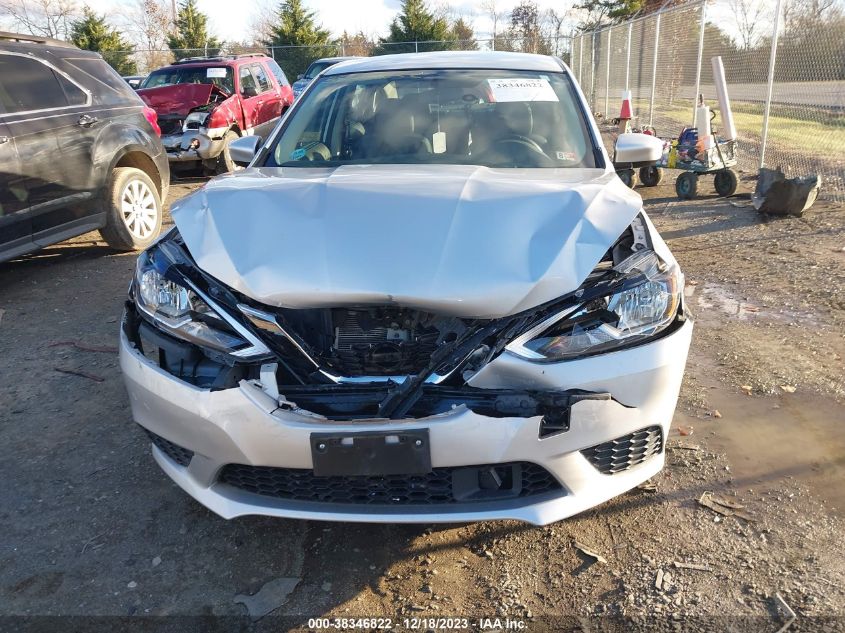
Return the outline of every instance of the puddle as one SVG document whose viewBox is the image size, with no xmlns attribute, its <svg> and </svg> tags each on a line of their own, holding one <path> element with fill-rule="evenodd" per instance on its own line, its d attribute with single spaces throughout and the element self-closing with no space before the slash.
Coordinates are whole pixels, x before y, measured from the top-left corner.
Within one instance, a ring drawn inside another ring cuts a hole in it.
<svg viewBox="0 0 845 633">
<path fill-rule="evenodd" d="M 695 427 L 695 434 L 705 436 L 708 448 L 726 454 L 736 483 L 742 489 L 777 490 L 791 480 L 808 487 L 817 498 L 823 500 L 831 513 L 845 517 L 845 408 L 840 404 L 815 394 L 786 394 L 776 397 L 755 397 L 715 390 L 708 394 L 709 405 L 721 413 L 721 419 L 699 419 L 680 414 L 676 418 L 676 424 Z"/>
<path fill-rule="evenodd" d="M 765 319 L 786 322 L 799 322 L 809 325 L 818 324 L 813 314 L 788 308 L 773 308 L 765 303 L 752 301 L 746 297 L 741 297 L 721 285 L 709 283 L 698 285 L 686 285 L 684 293 L 688 302 L 696 306 L 695 315 L 707 319 L 708 316 L 714 316 L 714 311 L 742 320 Z"/>
</svg>

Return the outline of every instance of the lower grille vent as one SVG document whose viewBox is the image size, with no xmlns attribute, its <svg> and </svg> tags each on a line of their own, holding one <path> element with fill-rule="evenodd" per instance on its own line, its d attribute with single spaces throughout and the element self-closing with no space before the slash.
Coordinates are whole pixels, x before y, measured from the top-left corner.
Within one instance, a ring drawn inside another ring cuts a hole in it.
<svg viewBox="0 0 845 633">
<path fill-rule="evenodd" d="M 144 429 L 147 434 L 154 445 L 172 460 L 182 466 L 188 466 L 194 455 L 193 451 L 182 447 L 146 429 Z"/>
<path fill-rule="evenodd" d="M 635 432 L 580 451 L 590 462 L 597 469 L 604 474 L 613 474 L 625 471 L 645 461 L 649 458 L 662 452 L 662 430 L 660 426 L 652 426 Z"/>
<path fill-rule="evenodd" d="M 462 467 L 440 467 L 425 475 L 339 476 L 318 477 L 310 470 L 229 464 L 221 470 L 220 482 L 251 493 L 288 500 L 323 503 L 381 505 L 387 506 L 432 505 L 531 497 L 561 490 L 561 486 L 547 470 L 533 463 L 519 462 L 515 463 Z"/>
</svg>

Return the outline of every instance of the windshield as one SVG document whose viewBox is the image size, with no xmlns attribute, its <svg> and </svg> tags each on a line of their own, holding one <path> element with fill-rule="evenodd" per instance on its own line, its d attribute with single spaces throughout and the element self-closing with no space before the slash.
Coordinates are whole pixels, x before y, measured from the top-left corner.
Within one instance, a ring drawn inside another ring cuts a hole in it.
<svg viewBox="0 0 845 633">
<path fill-rule="evenodd" d="M 570 78 L 565 74 L 493 70 L 451 70 L 363 73 L 322 77 L 292 114 L 271 150 L 265 166 L 299 166 L 357 164 L 466 164 L 499 167 L 552 168 L 597 166 L 592 142 Z"/>
<path fill-rule="evenodd" d="M 308 68 L 304 77 L 306 79 L 314 79 L 321 72 L 325 69 L 331 66 L 337 62 L 329 61 L 313 62 Z"/>
<path fill-rule="evenodd" d="M 153 88 L 177 84 L 214 84 L 220 88 L 228 94 L 232 94 L 234 90 L 233 71 L 228 67 L 198 67 L 170 67 L 157 70 L 151 73 L 143 83 L 142 88 Z"/>
</svg>

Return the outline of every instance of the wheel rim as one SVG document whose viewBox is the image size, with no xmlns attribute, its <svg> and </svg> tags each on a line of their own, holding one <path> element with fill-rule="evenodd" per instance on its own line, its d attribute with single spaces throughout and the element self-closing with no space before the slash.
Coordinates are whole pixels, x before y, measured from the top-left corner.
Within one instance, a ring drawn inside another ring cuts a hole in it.
<svg viewBox="0 0 845 633">
<path fill-rule="evenodd" d="M 133 179 L 126 184 L 121 195 L 121 210 L 122 218 L 129 232 L 135 237 L 141 239 L 146 239 L 152 235 L 156 227 L 158 216 L 155 198 L 150 188 L 143 180 Z"/>
<path fill-rule="evenodd" d="M 237 138 L 231 138 L 226 144 L 224 150 L 228 159 L 226 162 L 228 168 L 228 165 L 231 165 L 230 171 L 234 173 L 245 169 L 243 166 L 237 164 L 231 159 L 231 155 L 229 149 L 229 144 Z"/>
</svg>

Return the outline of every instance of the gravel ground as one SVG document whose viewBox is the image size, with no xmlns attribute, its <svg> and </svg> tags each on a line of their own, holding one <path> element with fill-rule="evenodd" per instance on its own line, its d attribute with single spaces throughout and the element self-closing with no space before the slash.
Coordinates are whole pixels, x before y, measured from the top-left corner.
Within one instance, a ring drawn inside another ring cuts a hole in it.
<svg viewBox="0 0 845 633">
<path fill-rule="evenodd" d="M 0 266 L 0 475 L 0 616 L 244 616 L 246 607 L 235 599 L 258 593 L 275 611 L 256 626 L 305 629 L 310 617 L 383 616 L 402 626 L 402 617 L 467 616 L 472 629 L 481 617 L 533 618 L 533 628 L 599 630 L 615 616 L 634 618 L 625 628 L 649 630 L 677 619 L 684 630 L 777 630 L 786 621 L 775 597 L 778 593 L 799 617 L 789 630 L 845 629 L 845 556 L 842 552 L 845 458 L 843 363 L 845 344 L 845 207 L 818 205 L 801 218 L 761 220 L 742 196 L 727 201 L 711 196 L 707 185 L 698 201 L 677 202 L 671 182 L 643 192 L 648 211 L 687 274 L 688 300 L 698 321 L 665 469 L 647 485 L 572 519 L 542 529 L 510 522 L 447 526 L 357 525 L 247 518 L 224 522 L 188 498 L 154 466 L 147 441 L 132 423 L 115 353 L 118 321 L 135 256 L 112 254 L 93 233 Z M 697 502 L 706 491 L 736 508 L 719 514 Z M 181 180 L 171 188 L 172 200 L 201 185 L 201 180 Z M 19 630 L 33 621 L 0 617 L 0 629 Z M 576 541 L 604 558 L 601 563 L 576 547 Z"/>
</svg>

